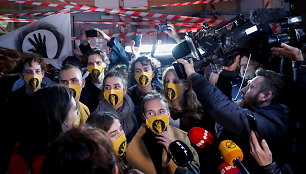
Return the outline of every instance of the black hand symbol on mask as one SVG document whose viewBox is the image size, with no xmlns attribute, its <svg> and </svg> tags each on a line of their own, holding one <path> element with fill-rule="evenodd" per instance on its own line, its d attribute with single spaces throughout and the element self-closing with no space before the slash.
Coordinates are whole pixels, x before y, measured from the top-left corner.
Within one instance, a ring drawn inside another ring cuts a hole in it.
<svg viewBox="0 0 306 174">
<path fill-rule="evenodd" d="M 165 128 L 165 124 L 163 120 L 155 120 L 152 125 L 154 131 L 160 133 L 161 131 L 162 133 Z"/>
<path fill-rule="evenodd" d="M 39 80 L 37 78 L 33 78 L 29 80 L 29 84 L 33 89 L 37 88 L 39 84 Z"/>
<path fill-rule="evenodd" d="M 172 100 L 175 96 L 175 92 L 172 88 L 168 88 L 167 91 L 167 95 L 170 100 Z"/>
<path fill-rule="evenodd" d="M 122 156 L 126 149 L 127 142 L 125 141 L 121 143 L 119 147 L 118 152 L 119 156 Z"/>
<path fill-rule="evenodd" d="M 119 100 L 117 95 L 113 94 L 110 94 L 109 97 L 109 102 L 112 103 L 110 104 L 114 106 L 118 103 L 118 99 Z"/>
<path fill-rule="evenodd" d="M 139 78 L 139 81 L 141 85 L 146 86 L 149 80 L 147 76 L 143 75 L 142 74 Z"/>
<path fill-rule="evenodd" d="M 100 71 L 97 69 L 93 69 L 92 72 L 92 76 L 97 78 L 98 77 L 100 76 Z"/>
</svg>

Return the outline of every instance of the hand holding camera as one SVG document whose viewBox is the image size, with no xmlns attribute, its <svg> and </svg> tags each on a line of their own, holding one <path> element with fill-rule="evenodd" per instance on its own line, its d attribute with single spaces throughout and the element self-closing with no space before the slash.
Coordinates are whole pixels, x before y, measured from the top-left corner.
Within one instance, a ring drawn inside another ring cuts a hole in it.
<svg viewBox="0 0 306 174">
<path fill-rule="evenodd" d="M 184 79 L 189 79 L 190 76 L 194 73 L 196 73 L 194 67 L 193 60 L 191 59 L 189 59 L 189 61 L 182 59 L 178 59 L 177 62 L 183 66 L 183 70 L 184 70 L 186 74 L 186 78 Z"/>
</svg>

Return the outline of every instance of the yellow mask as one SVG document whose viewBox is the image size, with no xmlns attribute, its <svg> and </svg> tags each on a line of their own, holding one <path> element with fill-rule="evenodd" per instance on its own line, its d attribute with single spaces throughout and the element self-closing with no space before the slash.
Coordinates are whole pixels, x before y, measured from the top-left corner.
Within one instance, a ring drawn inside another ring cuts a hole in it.
<svg viewBox="0 0 306 174">
<path fill-rule="evenodd" d="M 148 128 L 156 134 L 159 133 L 163 132 L 167 127 L 169 124 L 169 115 L 158 115 L 151 117 L 147 119 L 146 120 L 146 124 Z"/>
<path fill-rule="evenodd" d="M 148 86 L 151 82 L 152 80 L 152 74 L 147 72 L 141 72 L 136 74 L 135 75 L 135 79 L 137 82 L 139 86 L 144 87 Z"/>
<path fill-rule="evenodd" d="M 104 90 L 104 98 L 108 103 L 114 107 L 118 105 L 123 99 L 124 95 L 124 91 L 122 90 Z"/>
<path fill-rule="evenodd" d="M 24 80 L 27 85 L 29 85 L 32 89 L 36 89 L 37 88 L 41 85 L 42 79 L 42 75 L 26 75 L 28 76 L 24 76 Z"/>
<path fill-rule="evenodd" d="M 120 135 L 117 139 L 116 139 L 112 142 L 113 146 L 114 153 L 118 156 L 122 156 L 126 150 L 127 144 L 127 142 L 125 134 Z"/>
<path fill-rule="evenodd" d="M 103 74 L 104 70 L 104 67 L 102 66 L 87 66 L 87 69 L 92 76 L 92 77 L 96 78 Z"/>
<path fill-rule="evenodd" d="M 77 100 L 79 99 L 81 93 L 82 87 L 81 89 L 81 85 L 67 85 L 66 87 L 71 89 L 74 90 L 75 94 L 74 99 Z"/>
<path fill-rule="evenodd" d="M 170 83 L 166 83 L 165 88 L 167 92 L 167 98 L 170 100 L 174 100 L 180 97 L 181 95 L 181 87 L 178 85 Z"/>
</svg>

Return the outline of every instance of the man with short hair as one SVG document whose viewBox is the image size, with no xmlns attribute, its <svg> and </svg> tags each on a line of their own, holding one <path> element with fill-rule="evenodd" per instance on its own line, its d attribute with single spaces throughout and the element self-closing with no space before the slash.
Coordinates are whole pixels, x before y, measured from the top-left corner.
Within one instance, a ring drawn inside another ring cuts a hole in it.
<svg viewBox="0 0 306 174">
<path fill-rule="evenodd" d="M 256 73 L 256 77 L 251 80 L 246 87 L 241 90 L 243 96 L 242 100 L 243 108 L 239 106 L 234 102 L 230 100 L 215 86 L 211 84 L 202 76 L 194 72 L 192 59 L 190 63 L 183 59 L 179 59 L 178 62 L 183 64 L 185 68 L 185 71 L 200 102 L 204 110 L 207 111 L 210 116 L 223 127 L 219 140 L 226 139 L 232 139 L 242 150 L 245 157 L 244 163 L 251 173 L 262 173 L 254 161 L 254 160 L 250 153 L 249 141 L 249 135 L 252 128 L 249 119 L 255 118 L 255 124 L 258 128 L 258 133 L 261 138 L 266 140 L 271 148 L 271 151 L 277 156 L 274 156 L 274 160 L 282 162 L 286 162 L 290 144 L 288 131 L 289 127 L 288 107 L 279 103 L 278 99 L 282 91 L 284 84 L 282 75 L 269 70 L 258 70 Z M 235 63 L 237 64 L 238 59 L 237 57 Z"/>
<path fill-rule="evenodd" d="M 143 117 L 145 121 L 145 124 L 142 124 L 140 128 L 130 143 L 126 151 L 126 155 L 128 163 L 138 169 L 147 174 L 164 173 L 173 173 L 178 166 L 171 160 L 168 152 L 169 145 L 175 140 L 180 140 L 184 142 L 190 148 L 193 153 L 194 157 L 193 163 L 199 168 L 199 160 L 198 156 L 196 152 L 192 147 L 188 138 L 187 133 L 179 129 L 169 125 L 170 113 L 168 105 L 166 99 L 159 93 L 149 93 L 143 98 L 142 107 L 143 113 Z"/>
<path fill-rule="evenodd" d="M 87 61 L 87 69 L 90 74 L 90 75 L 85 78 L 86 82 L 81 94 L 80 101 L 85 104 L 89 108 L 90 112 L 94 112 L 97 107 L 101 99 L 102 98 L 100 98 L 103 87 L 103 82 L 105 71 L 107 65 L 106 60 L 107 62 L 107 57 L 99 50 L 91 50 L 86 53 Z"/>
<path fill-rule="evenodd" d="M 78 119 L 72 124 L 75 126 L 77 126 L 85 124 L 86 121 L 90 114 L 88 107 L 79 101 L 82 90 L 83 87 L 84 89 L 85 84 L 85 80 L 82 79 L 82 74 L 81 70 L 77 67 L 72 65 L 66 65 L 60 70 L 59 75 L 59 84 L 60 84 L 66 87 L 74 90 L 75 94 L 74 98 L 75 98 L 78 108 Z"/>
<path fill-rule="evenodd" d="M 139 108 L 141 104 L 142 100 L 142 99 L 146 94 L 151 92 L 155 90 L 156 91 L 160 92 L 162 87 L 157 77 L 157 74 L 160 67 L 160 63 L 157 59 L 150 57 L 144 56 L 140 56 L 142 57 L 135 58 L 131 60 L 129 70 L 132 77 L 136 80 L 137 84 L 136 84 L 128 89 L 128 94 L 131 98 L 135 105 L 135 114 L 137 118 L 139 125 L 140 126 L 143 122 Z"/>
</svg>

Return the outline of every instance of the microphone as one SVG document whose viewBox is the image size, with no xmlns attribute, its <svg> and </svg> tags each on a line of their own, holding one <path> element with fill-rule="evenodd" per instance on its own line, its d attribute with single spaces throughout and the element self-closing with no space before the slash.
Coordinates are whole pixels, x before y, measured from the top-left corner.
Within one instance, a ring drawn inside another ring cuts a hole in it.
<svg viewBox="0 0 306 174">
<path fill-rule="evenodd" d="M 203 148 L 208 144 L 212 145 L 213 144 L 215 139 L 214 137 L 210 132 L 203 128 L 199 127 L 194 127 L 189 131 L 188 136 L 191 142 L 195 145 L 200 148 Z"/>
<path fill-rule="evenodd" d="M 281 21 L 279 20 L 287 16 L 287 12 L 282 8 L 261 8 L 259 9 L 251 10 L 249 16 L 251 22 L 257 24 L 262 27 L 265 32 L 271 32 L 271 27 L 268 25 L 271 23 L 275 23 Z"/>
<path fill-rule="evenodd" d="M 172 156 L 173 161 L 179 166 L 187 167 L 191 172 L 195 174 L 200 174 L 191 162 L 194 158 L 194 157 L 191 151 L 187 145 L 183 142 L 179 140 L 175 140 L 177 141 L 173 141 L 169 146 L 169 152 Z"/>
<path fill-rule="evenodd" d="M 218 166 L 218 173 L 221 174 L 241 174 L 241 171 L 235 166 L 231 166 L 224 162 L 222 163 Z"/>
<path fill-rule="evenodd" d="M 233 141 L 229 140 L 223 140 L 219 145 L 219 147 L 218 147 L 221 154 L 221 155 L 226 163 L 232 166 L 235 164 L 240 170 L 241 172 L 245 174 L 249 174 L 249 173 L 245 167 L 242 163 L 241 161 L 243 160 L 243 154 L 241 150 Z"/>
</svg>

